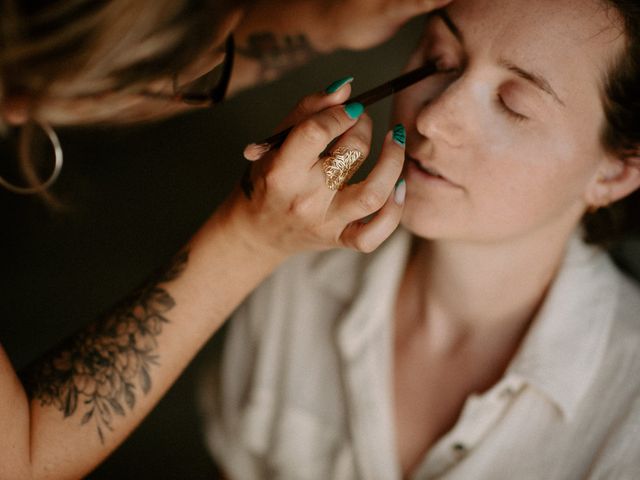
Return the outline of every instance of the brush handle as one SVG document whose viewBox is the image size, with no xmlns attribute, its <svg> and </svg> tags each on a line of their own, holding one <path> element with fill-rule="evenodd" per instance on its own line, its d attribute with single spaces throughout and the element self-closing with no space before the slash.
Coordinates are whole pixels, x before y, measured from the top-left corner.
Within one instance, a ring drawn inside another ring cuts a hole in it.
<svg viewBox="0 0 640 480">
<path fill-rule="evenodd" d="M 366 107 L 373 104 L 418 82 L 438 72 L 435 63 L 431 62 L 426 64 L 419 68 L 406 73 L 398 77 L 379 86 L 365 92 L 349 100 L 348 103 L 352 103 L 357 102 L 362 104 Z"/>
<path fill-rule="evenodd" d="M 357 96 L 342 104 L 351 103 L 360 103 L 366 107 L 375 103 L 438 72 L 437 66 L 433 63 L 428 63 L 417 69 L 411 71 L 381 85 L 365 92 Z M 293 128 L 292 126 L 265 139 L 257 144 L 264 147 L 265 153 L 271 149 L 280 147 Z"/>
</svg>

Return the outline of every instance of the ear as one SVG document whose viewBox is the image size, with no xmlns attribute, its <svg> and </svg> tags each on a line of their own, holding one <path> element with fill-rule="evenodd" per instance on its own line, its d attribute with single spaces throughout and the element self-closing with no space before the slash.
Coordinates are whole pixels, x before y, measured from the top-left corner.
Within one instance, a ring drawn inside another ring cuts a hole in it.
<svg viewBox="0 0 640 480">
<path fill-rule="evenodd" d="M 636 151 L 628 152 L 624 155 L 618 156 L 609 155 L 601 163 L 594 177 L 591 182 L 586 195 L 587 204 L 596 208 L 605 207 L 624 198 L 632 193 L 640 187 L 640 148 Z"/>
<path fill-rule="evenodd" d="M 18 95 L 16 96 L 11 96 L 3 100 L 0 106 L 0 116 L 10 125 L 17 126 L 24 125 L 29 119 L 30 102 L 27 96 Z"/>
</svg>

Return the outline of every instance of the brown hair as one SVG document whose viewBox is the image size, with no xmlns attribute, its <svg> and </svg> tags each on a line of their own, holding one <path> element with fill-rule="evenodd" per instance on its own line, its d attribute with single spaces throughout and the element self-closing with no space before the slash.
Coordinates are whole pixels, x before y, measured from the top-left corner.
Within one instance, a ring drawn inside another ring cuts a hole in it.
<svg viewBox="0 0 640 480">
<path fill-rule="evenodd" d="M 626 42 L 626 48 L 607 75 L 604 92 L 604 100 L 606 122 L 602 132 L 602 142 L 607 150 L 628 161 L 640 157 L 640 4 L 635 0 L 605 0 L 607 5 L 617 11 L 611 13 L 621 21 L 621 26 Z M 640 234 L 640 191 L 637 190 L 627 197 L 606 208 L 601 209 L 596 212 L 586 214 L 583 220 L 587 242 L 610 246 L 626 236 Z"/>
</svg>

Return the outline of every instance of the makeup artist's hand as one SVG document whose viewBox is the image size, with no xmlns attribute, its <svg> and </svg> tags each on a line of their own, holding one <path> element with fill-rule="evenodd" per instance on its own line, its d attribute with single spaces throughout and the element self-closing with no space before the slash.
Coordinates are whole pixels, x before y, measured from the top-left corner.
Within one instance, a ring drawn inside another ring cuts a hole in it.
<svg viewBox="0 0 640 480">
<path fill-rule="evenodd" d="M 333 94 L 317 93 L 303 99 L 284 123 L 297 124 L 279 149 L 270 152 L 252 164 L 251 182 L 253 189 L 249 199 L 239 188 L 231 197 L 224 208 L 228 222 L 234 226 L 236 232 L 261 255 L 273 254 L 279 260 L 302 251 L 345 247 L 367 252 L 374 250 L 395 230 L 401 218 L 405 189 L 403 181 L 396 187 L 404 162 L 404 130 L 400 128 L 386 135 L 380 155 L 375 166 L 365 180 L 336 192 L 328 188 L 320 157 L 330 143 L 337 139 L 331 150 L 343 146 L 359 149 L 366 157 L 370 150 L 372 123 L 359 104 L 339 105 L 349 97 L 351 87 L 347 84 Z M 366 223 L 361 220 L 372 215 Z"/>
<path fill-rule="evenodd" d="M 327 31 L 328 42 L 335 43 L 334 48 L 359 49 L 369 48 L 388 40 L 401 26 L 414 17 L 448 5 L 453 0 L 316 0 L 324 3 L 325 12 L 319 18 L 324 18 Z"/>
</svg>

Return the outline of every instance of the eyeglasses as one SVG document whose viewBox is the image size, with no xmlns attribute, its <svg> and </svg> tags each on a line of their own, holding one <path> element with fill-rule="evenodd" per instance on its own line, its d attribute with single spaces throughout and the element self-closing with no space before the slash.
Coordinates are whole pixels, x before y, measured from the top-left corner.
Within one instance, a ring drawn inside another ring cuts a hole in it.
<svg viewBox="0 0 640 480">
<path fill-rule="evenodd" d="M 222 102 L 226 94 L 231 76 L 234 59 L 235 47 L 233 35 L 229 35 L 225 43 L 225 56 L 223 62 L 202 76 L 182 86 L 178 86 L 178 75 L 174 75 L 173 82 L 173 95 L 157 92 L 144 91 L 143 95 L 149 97 L 183 102 L 190 105 L 207 106 L 211 106 Z"/>
</svg>

